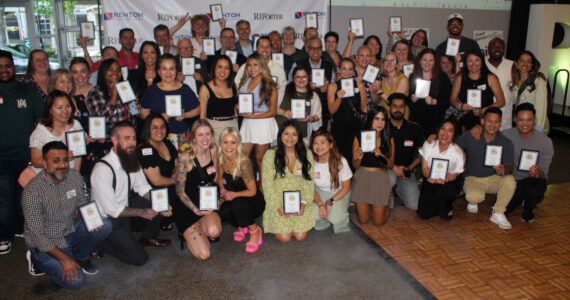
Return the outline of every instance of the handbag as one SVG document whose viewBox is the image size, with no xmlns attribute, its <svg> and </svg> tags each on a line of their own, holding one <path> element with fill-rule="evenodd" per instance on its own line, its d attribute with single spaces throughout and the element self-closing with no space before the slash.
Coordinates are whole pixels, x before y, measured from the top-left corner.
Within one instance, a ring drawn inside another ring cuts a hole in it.
<svg viewBox="0 0 570 300">
<path fill-rule="evenodd" d="M 30 166 L 32 165 L 27 165 L 29 166 L 25 168 L 19 176 L 18 181 L 19 185 L 20 184 L 24 189 L 29 182 L 29 181 L 37 175 L 36 171 Z"/>
<path fill-rule="evenodd" d="M 359 120 L 360 125 L 360 129 L 366 128 L 365 127 L 368 119 L 368 114 L 357 109 L 356 108 L 352 102 L 351 100 L 347 100 L 348 103 L 352 111 L 354 117 Z"/>
</svg>

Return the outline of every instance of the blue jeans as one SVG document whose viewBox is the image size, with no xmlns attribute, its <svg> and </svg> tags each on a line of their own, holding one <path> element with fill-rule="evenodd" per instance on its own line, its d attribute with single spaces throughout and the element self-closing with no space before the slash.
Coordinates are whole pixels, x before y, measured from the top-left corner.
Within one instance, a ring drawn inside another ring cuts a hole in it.
<svg viewBox="0 0 570 300">
<path fill-rule="evenodd" d="M 23 232 L 23 225 L 24 219 L 21 204 L 21 200 L 22 188 L 17 181 L 21 172 L 28 166 L 28 160 L 0 160 L 0 241 L 11 241 L 16 233 L 20 233 Z"/>
<path fill-rule="evenodd" d="M 420 195 L 420 190 L 417 184 L 417 180 L 414 173 L 411 171 L 410 177 L 406 180 L 401 179 L 396 177 L 396 176 L 392 170 L 388 170 L 391 188 L 396 184 L 395 192 L 398 197 L 402 200 L 407 208 L 411 210 L 416 211 L 418 207 L 418 202 Z"/>
<path fill-rule="evenodd" d="M 76 217 L 74 221 L 75 232 L 71 233 L 66 236 L 67 247 L 60 249 L 68 256 L 76 261 L 83 261 L 88 259 L 91 252 L 98 247 L 101 242 L 112 232 L 112 225 L 109 219 L 104 219 L 104 227 L 100 231 L 93 233 L 87 232 L 81 217 Z M 58 285 L 67 289 L 77 289 L 82 285 L 85 280 L 85 275 L 80 267 L 78 270 L 79 278 L 75 277 L 75 281 L 73 284 L 62 280 L 63 269 L 60 262 L 52 256 L 46 252 L 42 252 L 38 248 L 33 247 L 29 248 L 32 258 L 39 269 L 44 272 Z M 74 246 L 77 246 L 76 251 L 71 251 Z"/>
</svg>

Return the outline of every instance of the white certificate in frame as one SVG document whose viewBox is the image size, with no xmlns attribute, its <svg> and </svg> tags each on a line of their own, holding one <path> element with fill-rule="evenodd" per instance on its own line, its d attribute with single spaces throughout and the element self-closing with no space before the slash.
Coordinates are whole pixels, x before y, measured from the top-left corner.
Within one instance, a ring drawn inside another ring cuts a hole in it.
<svg viewBox="0 0 570 300">
<path fill-rule="evenodd" d="M 227 55 L 230 59 L 233 65 L 237 63 L 237 58 L 238 54 L 237 51 L 231 50 L 226 50 L 225 55 Z"/>
<path fill-rule="evenodd" d="M 210 56 L 214 56 L 215 54 L 215 39 L 207 38 L 209 39 L 203 39 L 202 42 L 202 49 L 206 55 Z"/>
<path fill-rule="evenodd" d="M 128 66 L 121 66 L 121 72 L 123 79 L 123 80 L 127 80 L 128 79 L 129 69 L 128 71 Z"/>
<path fill-rule="evenodd" d="M 501 145 L 486 145 L 486 149 L 485 153 L 484 164 L 485 167 L 492 167 L 500 165 L 502 156 L 503 146 Z"/>
<path fill-rule="evenodd" d="M 129 103 L 130 102 L 134 100 L 136 100 L 136 96 L 129 82 L 130 81 L 124 80 L 126 81 L 118 82 L 115 86 L 118 94 L 123 104 Z"/>
<path fill-rule="evenodd" d="M 313 68 L 311 71 L 311 79 L 313 83 L 314 83 L 316 87 L 320 87 L 325 85 L 325 70 L 321 68 Z"/>
<path fill-rule="evenodd" d="M 254 106 L 254 101 L 253 97 L 254 97 L 253 93 L 239 93 L 238 96 L 238 113 L 241 114 L 253 114 L 254 110 L 253 108 Z"/>
<path fill-rule="evenodd" d="M 93 21 L 83 21 L 85 22 L 80 22 L 80 33 L 82 37 L 87 37 L 89 40 L 94 39 L 95 39 L 95 26 Z"/>
<path fill-rule="evenodd" d="M 106 122 L 105 117 L 89 117 L 89 134 L 90 138 L 95 139 L 105 139 L 106 137 Z"/>
<path fill-rule="evenodd" d="M 297 191 L 284 191 L 283 194 L 283 209 L 285 214 L 295 214 L 300 212 L 301 208 L 301 194 L 300 190 L 295 190 Z"/>
<path fill-rule="evenodd" d="M 412 64 L 406 64 L 402 66 L 402 70 L 405 76 L 409 78 L 409 76 L 413 73 L 414 69 L 414 65 Z"/>
<path fill-rule="evenodd" d="M 317 13 L 307 13 L 305 14 L 306 28 L 314 28 L 318 29 L 318 18 Z"/>
<path fill-rule="evenodd" d="M 165 47 L 163 46 L 159 46 L 160 55 L 164 55 L 165 53 L 164 54 L 165 50 Z"/>
<path fill-rule="evenodd" d="M 370 64 L 368 64 L 363 75 L 362 80 L 366 81 L 373 84 L 376 79 L 380 70 L 380 69 Z"/>
<path fill-rule="evenodd" d="M 481 108 L 482 105 L 481 100 L 482 91 L 478 89 L 468 89 L 467 92 L 467 104 L 471 106 L 473 108 L 477 108 L 477 109 Z"/>
<path fill-rule="evenodd" d="M 86 155 L 87 153 L 86 147 L 85 132 L 81 130 L 77 131 L 74 131 L 66 132 L 66 138 L 67 146 L 69 151 L 73 151 L 73 157 L 78 157 Z"/>
<path fill-rule="evenodd" d="M 87 231 L 91 232 L 105 225 L 101 215 L 95 202 L 91 202 L 84 205 L 79 208 L 80 213 Z"/>
<path fill-rule="evenodd" d="M 211 18 L 213 22 L 217 21 L 222 18 L 223 18 L 223 15 L 222 4 L 211 4 L 210 7 L 211 14 Z"/>
<path fill-rule="evenodd" d="M 200 186 L 199 194 L 200 200 L 200 210 L 217 210 L 218 208 L 218 199 L 217 186 Z"/>
<path fill-rule="evenodd" d="M 459 51 L 460 40 L 459 39 L 449 38 L 447 40 L 445 56 L 456 56 Z"/>
<path fill-rule="evenodd" d="M 306 106 L 305 104 L 306 100 L 304 99 L 291 99 L 291 105 L 292 119 L 305 119 L 306 117 Z"/>
<path fill-rule="evenodd" d="M 159 213 L 162 212 L 169 211 L 169 204 L 168 189 L 166 188 L 162 188 L 160 189 L 155 189 L 151 191 L 151 197 L 152 209 Z"/>
<path fill-rule="evenodd" d="M 365 131 L 361 131 L 360 144 L 363 153 L 372 152 L 376 148 L 377 144 L 376 131 L 374 130 L 363 130 Z"/>
<path fill-rule="evenodd" d="M 182 70 L 183 75 L 186 76 L 190 76 L 194 74 L 195 72 L 195 58 L 193 57 L 184 57 L 186 58 L 181 58 Z"/>
<path fill-rule="evenodd" d="M 351 18 L 349 22 L 350 30 L 354 33 L 355 33 L 357 37 L 363 37 L 364 35 L 364 27 L 363 18 Z"/>
<path fill-rule="evenodd" d="M 284 54 L 282 53 L 272 53 L 271 56 L 272 56 L 271 60 L 278 64 L 282 67 L 284 67 Z"/>
<path fill-rule="evenodd" d="M 352 78 L 349 78 L 345 79 L 341 79 L 341 89 L 345 91 L 345 96 L 344 94 L 343 98 L 352 97 L 355 95 L 354 90 L 354 81 Z"/>
<path fill-rule="evenodd" d="M 166 95 L 165 98 L 165 112 L 171 117 L 177 117 L 182 116 L 182 106 L 181 95 Z"/>
<path fill-rule="evenodd" d="M 431 166 L 430 171 L 430 179 L 441 179 L 445 180 L 446 178 L 449 166 L 449 160 L 446 159 L 432 158 Z"/>
<path fill-rule="evenodd" d="M 420 79 L 416 79 L 416 84 L 415 93 L 414 93 L 417 98 L 425 98 L 429 96 L 431 81 L 427 80 Z"/>
<path fill-rule="evenodd" d="M 391 16 L 393 17 L 389 17 L 390 23 L 390 29 L 392 33 L 395 33 L 402 32 L 402 17 L 400 16 Z"/>
<path fill-rule="evenodd" d="M 538 164 L 539 151 L 532 150 L 526 149 L 521 149 L 520 158 L 518 168 L 519 171 L 529 171 L 531 166 L 536 165 Z"/>
</svg>

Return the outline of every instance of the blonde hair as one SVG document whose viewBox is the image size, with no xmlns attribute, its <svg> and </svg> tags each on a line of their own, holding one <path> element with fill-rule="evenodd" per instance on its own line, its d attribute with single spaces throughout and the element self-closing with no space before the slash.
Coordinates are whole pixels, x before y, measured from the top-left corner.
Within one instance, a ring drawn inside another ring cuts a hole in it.
<svg viewBox="0 0 570 300">
<path fill-rule="evenodd" d="M 386 61 L 388 55 L 393 55 L 395 59 L 395 67 L 396 77 L 398 76 L 400 72 L 399 65 L 397 57 L 395 53 L 391 51 L 390 51 L 385 54 L 383 59 L 382 60 L 381 76 L 386 77 L 388 76 L 388 74 L 385 70 L 384 66 L 383 65 L 384 61 Z"/>
<path fill-rule="evenodd" d="M 219 137 L 218 158 L 220 164 L 223 164 L 228 158 L 222 150 L 222 140 L 226 134 L 231 134 L 235 136 L 237 140 L 237 153 L 238 153 L 236 161 L 236 167 L 233 171 L 232 176 L 235 180 L 241 167 L 243 162 L 248 160 L 248 159 L 242 146 L 242 139 L 238 129 L 234 127 L 226 127 L 222 132 Z"/>
<path fill-rule="evenodd" d="M 55 84 L 59 76 L 62 75 L 66 76 L 68 80 L 70 80 L 72 84 L 72 89 L 70 93 L 71 95 L 74 90 L 75 86 L 73 82 L 72 76 L 71 72 L 67 69 L 63 68 L 62 68 L 55 70 L 50 76 L 50 78 L 48 88 L 48 94 L 55 90 Z"/>
<path fill-rule="evenodd" d="M 193 161 L 197 154 L 197 151 L 195 142 L 195 138 L 196 130 L 200 127 L 208 127 L 212 135 L 213 138 L 214 134 L 214 130 L 210 123 L 207 120 L 203 119 L 198 119 L 192 125 L 190 134 L 191 140 L 187 149 L 183 151 L 183 153 L 187 153 L 189 157 L 189 160 L 192 166 L 194 166 L 194 162 Z M 212 142 L 209 149 L 215 148 L 215 144 L 216 143 Z"/>
<path fill-rule="evenodd" d="M 262 75 L 261 86 L 259 96 L 261 100 L 259 104 L 265 103 L 269 105 L 270 100 L 274 87 L 276 87 L 276 83 L 274 82 L 269 68 L 264 57 L 256 52 L 249 56 L 248 61 L 252 59 L 256 62 L 261 70 Z M 246 68 L 244 72 L 239 84 L 238 90 L 240 90 L 245 84 L 249 78 L 249 75 Z M 247 62 L 246 67 L 247 69 Z"/>
</svg>

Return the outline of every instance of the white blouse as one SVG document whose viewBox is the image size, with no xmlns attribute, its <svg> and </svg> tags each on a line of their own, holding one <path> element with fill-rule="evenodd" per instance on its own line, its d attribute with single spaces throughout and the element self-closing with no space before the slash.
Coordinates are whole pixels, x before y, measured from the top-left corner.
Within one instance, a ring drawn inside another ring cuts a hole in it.
<svg viewBox="0 0 570 300">
<path fill-rule="evenodd" d="M 449 164 L 448 173 L 453 174 L 459 174 L 464 172 L 465 156 L 464 152 L 459 146 L 454 143 L 451 144 L 446 151 L 440 153 L 439 146 L 439 141 L 433 142 L 430 144 L 426 141 L 423 145 L 419 150 L 420 155 L 427 161 L 429 167 L 431 168 L 431 163 L 433 158 L 444 159 L 449 160 Z"/>
<path fill-rule="evenodd" d="M 30 148 L 37 148 L 41 151 L 44 145 L 50 142 L 55 141 L 60 141 L 67 145 L 66 137 L 65 133 L 60 136 L 53 135 L 50 131 L 45 125 L 39 123 L 35 129 L 32 133 L 30 137 Z M 72 125 L 66 125 L 66 132 L 77 131 L 83 130 L 81 124 L 76 120 L 74 120 Z M 69 162 L 70 168 L 74 168 L 75 164 L 75 159 Z M 39 168 L 31 167 L 38 173 L 43 169 Z"/>
</svg>

